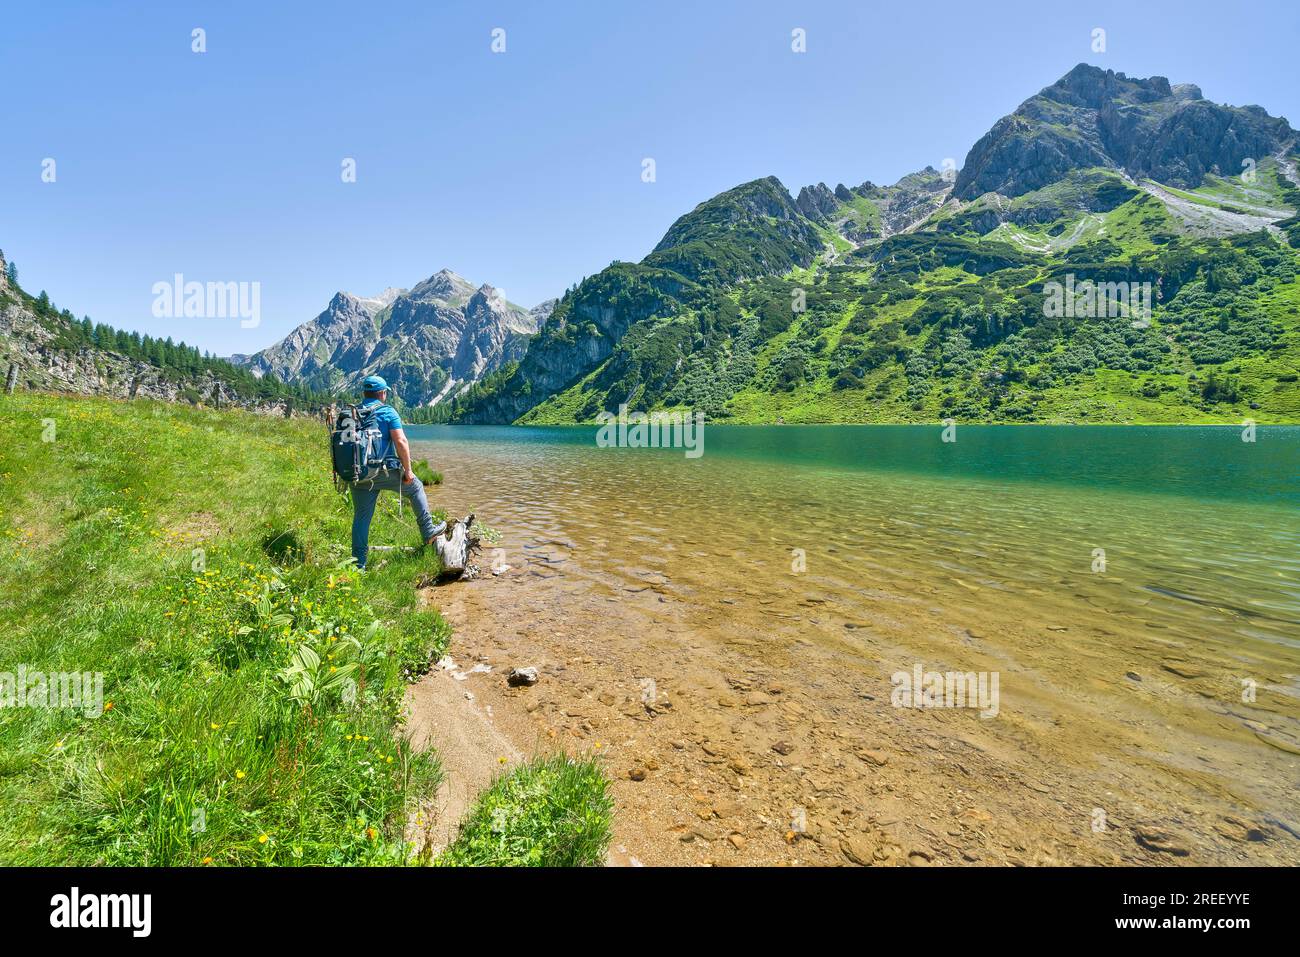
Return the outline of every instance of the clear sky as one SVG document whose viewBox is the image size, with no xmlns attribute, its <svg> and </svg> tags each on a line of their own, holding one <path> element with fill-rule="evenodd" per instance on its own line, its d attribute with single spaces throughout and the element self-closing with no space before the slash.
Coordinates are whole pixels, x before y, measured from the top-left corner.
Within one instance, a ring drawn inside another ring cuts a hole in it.
<svg viewBox="0 0 1300 957">
<path fill-rule="evenodd" d="M 0 243 L 29 291 L 48 290 L 57 305 L 110 324 L 187 341 L 219 354 L 256 351 L 318 313 L 339 288 L 369 296 L 390 285 L 408 287 L 446 266 L 528 307 L 618 259 L 641 259 L 679 214 L 732 185 L 773 173 L 794 191 L 808 182 L 883 183 L 966 152 L 997 118 L 1080 62 L 1199 85 L 1211 100 L 1259 104 L 1300 126 L 1300 5 L 1293 0 L 1223 2 L 779 2 L 768 0 L 445 2 L 42 2 L 7 5 L 0 23 Z M 152 285 L 177 273 L 189 280 L 261 283 L 261 325 L 243 329 L 238 319 L 154 318 Z M 805 29 L 807 53 L 791 52 L 793 29 Z M 191 52 L 195 27 L 206 30 L 207 53 Z M 343 159 L 356 161 L 356 183 L 342 182 Z M 642 160 L 655 159 L 656 182 L 642 182 Z M 1095 27 L 1106 29 L 1106 52 L 1091 50 Z M 492 52 L 493 29 L 505 30 L 505 53 Z M 55 159 L 56 182 L 41 182 L 46 158 Z"/>
</svg>

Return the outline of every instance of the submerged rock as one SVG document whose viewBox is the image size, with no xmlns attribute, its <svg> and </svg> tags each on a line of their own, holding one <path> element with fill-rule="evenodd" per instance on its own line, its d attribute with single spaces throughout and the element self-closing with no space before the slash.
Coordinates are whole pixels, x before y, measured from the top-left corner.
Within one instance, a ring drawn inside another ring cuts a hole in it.
<svg viewBox="0 0 1300 957">
<path fill-rule="evenodd" d="M 1138 844 L 1148 850 L 1159 853 L 1166 853 L 1181 857 L 1190 855 L 1190 849 L 1184 839 L 1170 831 L 1151 826 L 1139 826 L 1134 828 L 1134 836 Z"/>
</svg>

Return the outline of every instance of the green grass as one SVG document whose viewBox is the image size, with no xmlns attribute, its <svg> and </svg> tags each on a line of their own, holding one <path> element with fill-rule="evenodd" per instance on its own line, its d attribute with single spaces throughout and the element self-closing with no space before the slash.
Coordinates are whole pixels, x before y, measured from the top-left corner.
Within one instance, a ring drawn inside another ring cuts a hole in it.
<svg viewBox="0 0 1300 957">
<path fill-rule="evenodd" d="M 426 460 L 412 460 L 412 470 L 416 477 L 426 486 L 433 485 L 441 485 L 443 481 L 442 473 L 433 469 Z"/>
<path fill-rule="evenodd" d="M 413 862 L 403 833 L 409 813 L 432 796 L 440 775 L 436 754 L 412 752 L 402 732 L 404 686 L 449 646 L 450 627 L 421 603 L 415 585 L 437 562 L 429 553 L 392 551 L 357 573 L 349 557 L 350 504 L 333 489 L 320 423 L 152 403 L 20 394 L 0 400 L 12 439 L 0 452 L 0 615 L 6 626 L 0 649 L 0 672 L 101 673 L 103 692 L 99 707 L 0 706 L 0 865 L 120 865 L 389 864 Z M 419 535 L 408 513 L 399 522 L 393 502 L 383 500 L 372 529 L 371 543 L 416 543 Z M 542 863 L 560 864 L 549 843 L 539 852 Z M 571 806 L 571 789 L 555 799 Z"/>
<path fill-rule="evenodd" d="M 440 855 L 436 863 L 445 866 L 597 866 L 603 864 L 610 837 L 612 801 L 608 792 L 608 781 L 600 765 L 593 759 L 558 756 L 535 759 L 506 773 L 485 791 L 462 823 L 456 840 Z"/>
<path fill-rule="evenodd" d="M 1156 247 L 1152 237 L 1174 235 L 1184 231 L 1159 198 L 1143 193 L 1105 214 L 1102 228 L 1104 237 L 1119 245 L 1124 254 L 1131 254 L 1150 250 Z"/>
<path fill-rule="evenodd" d="M 397 718 L 406 677 L 446 647 L 450 630 L 436 613 L 420 608 L 412 585 L 428 558 L 394 559 L 363 577 L 347 566 L 349 504 L 333 490 L 318 424 L 231 412 L 217 413 L 160 404 L 20 395 L 4 399 L 5 418 L 17 439 L 0 452 L 5 504 L 0 520 L 0 611 L 7 622 L 2 669 L 103 673 L 104 713 L 29 707 L 0 709 L 0 807 L 8 825 L 0 832 L 0 861 L 11 864 L 192 865 L 196 864 L 389 863 L 405 859 L 402 831 L 406 810 L 435 787 L 439 771 L 434 757 L 410 752 Z M 372 540 L 392 541 L 417 535 L 385 513 L 377 520 Z"/>
<path fill-rule="evenodd" d="M 879 237 L 881 230 L 881 215 L 879 207 L 873 200 L 854 194 L 851 200 L 843 204 L 834 217 L 838 220 L 850 221 L 860 229 L 872 231 Z"/>
</svg>

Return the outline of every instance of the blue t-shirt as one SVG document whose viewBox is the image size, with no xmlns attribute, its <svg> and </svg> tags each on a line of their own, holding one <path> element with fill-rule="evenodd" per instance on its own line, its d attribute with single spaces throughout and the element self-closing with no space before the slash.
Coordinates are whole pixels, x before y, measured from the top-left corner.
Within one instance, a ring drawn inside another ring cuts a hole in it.
<svg viewBox="0 0 1300 957">
<path fill-rule="evenodd" d="M 391 437 L 391 432 L 396 429 L 402 429 L 403 425 L 399 415 L 392 407 L 374 398 L 364 400 L 361 405 L 362 409 L 377 408 L 374 417 L 377 426 L 383 434 L 382 455 L 385 462 L 394 462 L 398 461 Z"/>
</svg>

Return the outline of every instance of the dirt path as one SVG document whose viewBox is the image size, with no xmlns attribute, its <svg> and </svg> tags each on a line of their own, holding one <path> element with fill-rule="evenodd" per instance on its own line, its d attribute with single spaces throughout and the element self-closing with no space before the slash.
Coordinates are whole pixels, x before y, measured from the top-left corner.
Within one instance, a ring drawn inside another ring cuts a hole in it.
<svg viewBox="0 0 1300 957">
<path fill-rule="evenodd" d="M 493 723 L 490 706 L 486 710 L 468 688 L 469 678 L 458 679 L 456 675 L 466 675 L 464 670 L 437 667 L 421 681 L 407 690 L 407 705 L 409 710 L 408 733 L 414 747 L 421 750 L 432 746 L 438 751 L 444 777 L 433 802 L 413 816 L 408 825 L 407 839 L 420 847 L 427 845 L 435 854 L 453 840 L 459 823 L 479 792 L 505 767 L 521 760 L 522 754 Z"/>
</svg>

